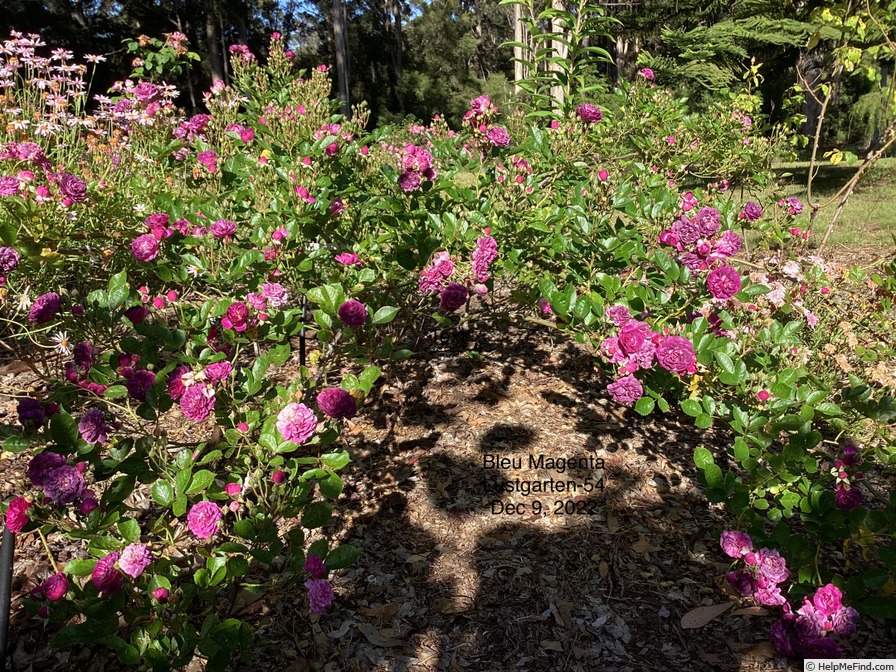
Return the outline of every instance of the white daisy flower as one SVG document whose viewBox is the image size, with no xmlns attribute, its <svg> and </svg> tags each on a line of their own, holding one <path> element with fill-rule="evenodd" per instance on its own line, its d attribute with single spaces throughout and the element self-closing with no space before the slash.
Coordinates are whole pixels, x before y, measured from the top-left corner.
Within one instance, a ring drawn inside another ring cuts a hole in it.
<svg viewBox="0 0 896 672">
<path fill-rule="evenodd" d="M 51 337 L 51 340 L 56 344 L 54 350 L 66 356 L 71 356 L 72 352 L 71 345 L 67 332 L 60 331 Z"/>
</svg>

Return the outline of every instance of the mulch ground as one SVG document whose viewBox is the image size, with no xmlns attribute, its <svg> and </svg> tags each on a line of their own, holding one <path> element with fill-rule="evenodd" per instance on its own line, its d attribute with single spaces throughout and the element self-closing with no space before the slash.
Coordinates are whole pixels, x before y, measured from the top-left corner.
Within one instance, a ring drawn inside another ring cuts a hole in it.
<svg viewBox="0 0 896 672">
<path fill-rule="evenodd" d="M 259 637 L 250 662 L 234 670 L 432 672 L 439 671 L 742 670 L 802 669 L 800 665 L 775 658 L 767 634 L 774 616 L 734 600 L 723 579 L 729 567 L 717 544 L 726 520 L 722 506 L 708 504 L 697 485 L 692 451 L 701 444 L 722 455 L 727 437 L 722 432 L 697 430 L 673 416 L 641 417 L 613 403 L 587 349 L 544 328 L 473 327 L 463 333 L 434 337 L 414 359 L 391 366 L 362 414 L 345 432 L 354 458 L 343 474 L 347 485 L 326 534 L 363 550 L 359 563 L 333 577 L 337 600 L 323 616 L 309 616 L 302 577 L 287 577 L 264 597 L 236 599 L 237 615 L 253 624 Z M 30 534 L 21 540 L 15 568 L 10 670 L 18 671 L 121 670 L 114 658 L 96 650 L 48 651 L 43 625 L 19 609 L 22 594 L 49 571 L 40 546 Z M 848 652 L 853 658 L 896 658 L 896 636 L 883 625 L 865 620 Z M 26 456 L 0 457 L 0 497 L 9 497 L 21 482 Z M 732 608 L 699 629 L 682 629 L 681 617 L 695 608 L 728 602 Z M 29 373 L 17 369 L 0 375 L 1 392 L 27 389 Z M 58 561 L 79 554 L 77 546 L 53 540 Z M 562 472 L 556 458 L 571 460 Z M 556 491 L 533 492 L 546 484 Z"/>
</svg>

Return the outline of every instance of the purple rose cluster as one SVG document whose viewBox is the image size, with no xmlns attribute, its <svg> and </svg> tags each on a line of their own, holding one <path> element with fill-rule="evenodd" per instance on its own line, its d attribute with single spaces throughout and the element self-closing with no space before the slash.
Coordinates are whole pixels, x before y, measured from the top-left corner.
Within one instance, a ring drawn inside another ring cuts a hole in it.
<svg viewBox="0 0 896 672">
<path fill-rule="evenodd" d="M 212 412 L 216 403 L 215 386 L 229 379 L 233 373 L 233 367 L 229 362 L 223 361 L 209 365 L 203 371 L 195 372 L 188 365 L 182 365 L 177 367 L 169 373 L 166 383 L 166 389 L 173 400 L 178 401 L 184 416 L 197 422 L 205 420 Z"/>
<path fill-rule="evenodd" d="M 684 213 L 669 229 L 664 230 L 659 237 L 659 242 L 674 248 L 681 254 L 680 261 L 692 271 L 706 270 L 715 267 L 740 251 L 742 244 L 741 238 L 734 231 L 726 230 L 719 236 L 721 225 L 721 217 L 719 211 L 712 207 L 704 207 L 699 210 L 693 219 Z"/>
<path fill-rule="evenodd" d="M 503 126 L 494 125 L 494 119 L 498 112 L 498 108 L 491 101 L 489 96 L 483 95 L 471 101 L 470 108 L 463 117 L 463 122 L 474 132 L 474 137 L 495 147 L 504 148 L 510 145 L 511 139 L 507 130 Z"/>
<path fill-rule="evenodd" d="M 319 556 L 309 555 L 304 565 L 304 569 L 311 577 L 304 583 L 309 595 L 310 612 L 317 614 L 323 613 L 332 603 L 334 595 L 331 585 L 326 578 L 327 570 L 325 563 Z"/>
<path fill-rule="evenodd" d="M 601 349 L 603 354 L 610 362 L 618 365 L 622 376 L 608 386 L 608 392 L 618 403 L 633 403 L 643 396 L 643 386 L 633 374 L 639 370 L 653 368 L 654 358 L 662 368 L 679 375 L 696 372 L 696 358 L 692 343 L 682 336 L 655 333 L 647 323 L 633 318 L 626 306 L 618 305 L 607 309 L 607 316 L 619 329 L 618 335 L 604 339 Z"/>
<path fill-rule="evenodd" d="M 425 294 L 439 293 L 440 309 L 445 312 L 453 312 L 464 306 L 471 293 L 483 296 L 489 291 L 484 283 L 490 278 L 490 267 L 498 255 L 498 246 L 489 229 L 485 229 L 485 235 L 478 238 L 471 259 L 472 278 L 467 281 L 449 281 L 457 269 L 448 251 L 439 251 L 421 272 L 418 284 L 419 291 Z"/>
<path fill-rule="evenodd" d="M 88 488 L 83 474 L 84 464 L 80 463 L 76 466 L 69 465 L 62 455 L 49 451 L 44 451 L 32 457 L 27 468 L 27 475 L 32 485 L 43 490 L 45 498 L 45 503 L 64 506 L 80 501 L 79 510 L 83 515 L 87 515 L 97 507 L 98 503 L 94 492 Z"/>
<path fill-rule="evenodd" d="M 398 176 L 398 184 L 403 191 L 410 192 L 419 189 L 423 180 L 432 181 L 436 180 L 437 174 L 433 166 L 434 161 L 432 155 L 426 148 L 408 143 L 404 150 L 402 161 L 403 172 Z"/>
<path fill-rule="evenodd" d="M 65 377 L 67 381 L 100 397 L 103 396 L 108 386 L 89 380 L 88 375 L 95 362 L 100 351 L 89 342 L 84 341 L 73 347 L 73 361 L 65 362 Z"/>
<path fill-rule="evenodd" d="M 855 633 L 859 615 L 856 610 L 842 604 L 842 592 L 831 583 L 819 588 L 811 598 L 805 598 L 801 607 L 795 613 L 779 586 L 790 577 L 785 561 L 776 550 L 755 549 L 752 541 L 746 533 L 738 531 L 726 531 L 721 534 L 720 544 L 723 552 L 731 558 L 744 561 L 746 568 L 731 572 L 726 577 L 741 595 L 751 596 L 762 606 L 782 606 L 784 614 L 771 628 L 771 640 L 780 656 L 810 658 L 840 658 L 843 650 L 830 636 L 852 637 Z"/>
<path fill-rule="evenodd" d="M 98 560 L 92 572 L 91 581 L 100 593 L 106 596 L 112 595 L 118 592 L 123 588 L 125 575 L 135 579 L 142 575 L 155 558 L 148 546 L 144 544 L 132 543 L 123 550 L 110 553 Z M 158 600 L 160 595 L 153 594 Z"/>
</svg>

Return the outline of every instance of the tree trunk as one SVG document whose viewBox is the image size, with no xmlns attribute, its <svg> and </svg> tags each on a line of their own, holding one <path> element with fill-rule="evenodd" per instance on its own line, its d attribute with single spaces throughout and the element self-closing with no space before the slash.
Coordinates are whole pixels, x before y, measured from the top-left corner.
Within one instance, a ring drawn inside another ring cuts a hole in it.
<svg viewBox="0 0 896 672">
<path fill-rule="evenodd" d="M 351 111 L 349 93 L 349 62 L 346 38 L 346 18 L 344 0 L 332 0 L 332 6 L 334 37 L 339 96 L 342 103 L 341 112 L 348 119 Z"/>
<path fill-rule="evenodd" d="M 401 0 L 390 0 L 390 6 L 393 23 L 393 37 L 392 64 L 396 82 L 400 79 L 403 73 L 402 44 L 402 13 Z"/>
<path fill-rule="evenodd" d="M 209 58 L 212 81 L 215 82 L 224 80 L 224 74 L 223 59 L 220 44 L 221 37 L 216 19 L 217 9 L 217 4 L 216 0 L 204 0 L 205 8 L 205 35 Z"/>
<path fill-rule="evenodd" d="M 529 60 L 530 56 L 528 49 L 524 50 L 522 46 L 514 46 L 513 50 L 514 64 L 514 87 L 517 94 L 523 92 L 519 82 L 528 78 L 529 74 L 528 68 L 522 60 Z M 521 44 L 528 44 L 528 32 L 522 20 L 522 9 L 520 4 L 513 4 L 513 11 L 514 35 L 514 41 Z"/>
<path fill-rule="evenodd" d="M 551 95 L 554 101 L 553 105 L 555 109 L 562 109 L 564 105 L 566 88 L 562 82 L 554 80 L 554 84 L 551 87 Z M 568 58 L 568 50 L 566 44 L 559 40 L 552 40 L 552 57 L 562 59 Z M 551 20 L 551 29 L 553 33 L 559 37 L 565 37 L 564 24 L 562 20 L 556 18 Z M 563 0 L 551 0 L 551 8 L 563 11 L 565 8 Z M 555 73 L 566 75 L 559 64 L 551 63 L 549 69 Z"/>
</svg>

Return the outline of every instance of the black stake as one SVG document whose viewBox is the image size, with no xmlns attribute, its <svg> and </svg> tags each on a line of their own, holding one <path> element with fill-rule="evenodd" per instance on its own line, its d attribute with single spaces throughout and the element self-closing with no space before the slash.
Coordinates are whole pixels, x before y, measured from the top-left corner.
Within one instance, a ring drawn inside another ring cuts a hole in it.
<svg viewBox="0 0 896 672">
<path fill-rule="evenodd" d="M 306 348 L 305 325 L 307 318 L 307 299 L 306 295 L 302 295 L 302 324 L 300 332 L 300 365 L 304 368 L 306 365 Z"/>
<path fill-rule="evenodd" d="M 0 545 L 0 660 L 5 670 L 7 654 L 7 643 L 8 625 L 10 616 L 12 575 L 15 537 L 4 524 L 2 536 L 2 545 Z"/>
</svg>

